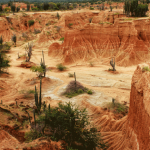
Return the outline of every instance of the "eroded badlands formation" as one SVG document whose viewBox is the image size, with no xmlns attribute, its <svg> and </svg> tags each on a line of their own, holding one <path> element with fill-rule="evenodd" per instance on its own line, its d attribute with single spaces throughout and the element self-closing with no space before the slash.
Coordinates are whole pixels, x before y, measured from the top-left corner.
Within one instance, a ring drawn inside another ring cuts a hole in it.
<svg viewBox="0 0 150 150">
<path fill-rule="evenodd" d="M 63 63 L 76 63 L 77 61 L 86 62 L 84 61 L 94 60 L 99 61 L 101 57 L 108 58 L 115 56 L 117 65 L 121 66 L 125 66 L 136 65 L 144 60 L 147 60 L 149 58 L 149 51 L 150 33 L 149 29 L 150 25 L 150 18 L 140 19 L 134 19 L 136 18 L 128 19 L 123 16 L 125 15 L 117 14 L 112 14 L 104 12 L 99 13 L 91 13 L 83 14 L 85 13 L 76 14 L 72 14 L 64 16 L 60 22 L 64 19 L 65 21 L 65 27 L 68 27 L 69 29 L 65 32 L 64 40 L 63 44 L 53 43 L 49 48 L 49 56 L 56 56 L 62 59 Z M 92 18 L 92 23 L 89 23 L 89 18 Z M 73 24 L 70 27 L 69 24 Z"/>
<path fill-rule="evenodd" d="M 128 116 L 126 116 L 123 118 L 119 120 L 114 120 L 110 114 L 105 114 L 101 108 L 89 105 L 90 104 L 83 100 L 82 104 L 86 106 L 89 110 L 96 114 L 100 113 L 100 117 L 96 117 L 94 120 L 94 124 L 98 127 L 99 127 L 99 131 L 102 133 L 104 141 L 109 143 L 110 148 L 109 146 L 108 150 L 149 150 L 150 148 L 150 134 L 149 130 L 150 126 L 150 116 L 149 118 L 150 112 L 149 108 L 150 106 L 150 95 L 149 97 L 150 88 L 149 84 L 150 80 L 150 73 L 148 72 L 143 72 L 142 70 L 144 66 L 146 66 L 150 67 L 150 64 L 141 64 L 137 66 L 137 67 L 132 78 L 131 88 L 130 99 L 130 104 Z"/>
</svg>

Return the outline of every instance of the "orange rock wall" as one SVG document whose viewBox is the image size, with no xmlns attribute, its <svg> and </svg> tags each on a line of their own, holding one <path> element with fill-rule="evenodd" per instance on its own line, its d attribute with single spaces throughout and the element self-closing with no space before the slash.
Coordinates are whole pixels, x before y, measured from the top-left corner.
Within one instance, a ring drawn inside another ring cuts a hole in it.
<svg viewBox="0 0 150 150">
<path fill-rule="evenodd" d="M 133 19 L 125 20 L 118 15 L 108 14 L 102 12 L 101 15 L 96 13 L 96 16 L 92 14 L 86 14 L 88 15 L 83 14 L 83 18 L 81 18 L 81 14 L 73 14 L 72 17 L 66 15 L 65 23 L 65 27 L 68 27 L 68 30 L 66 30 L 64 38 L 64 43 L 60 45 L 55 47 L 55 44 L 52 44 L 49 48 L 49 56 L 61 56 L 63 63 L 73 63 L 79 61 L 77 60 L 86 61 L 94 58 L 97 59 L 101 56 L 104 57 L 110 57 L 115 56 L 116 58 L 117 65 L 126 66 L 135 65 L 142 62 L 146 60 L 150 57 L 148 47 L 149 49 L 150 35 L 150 30 L 149 32 L 150 24 L 150 19 L 145 19 L 137 20 Z M 92 23 L 89 23 L 89 18 L 93 15 Z M 69 29 L 68 24 L 71 23 L 73 24 Z"/>
</svg>

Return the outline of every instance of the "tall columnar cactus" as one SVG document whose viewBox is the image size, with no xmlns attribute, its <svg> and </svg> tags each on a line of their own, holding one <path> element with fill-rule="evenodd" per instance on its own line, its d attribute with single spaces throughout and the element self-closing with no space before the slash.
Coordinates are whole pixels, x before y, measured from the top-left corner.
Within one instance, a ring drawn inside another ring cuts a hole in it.
<svg viewBox="0 0 150 150">
<path fill-rule="evenodd" d="M 39 109 L 41 109 L 41 103 L 42 105 L 41 96 L 41 85 L 42 83 L 40 78 L 40 89 L 39 102 Z"/>
<path fill-rule="evenodd" d="M 40 88 L 39 101 L 38 100 L 38 93 L 36 89 L 36 85 L 35 88 L 35 96 L 34 94 L 35 100 L 35 104 L 37 107 L 38 111 L 40 111 L 42 102 L 41 89 L 42 84 L 42 80 L 40 78 Z"/>
<path fill-rule="evenodd" d="M 40 64 L 44 72 L 43 71 L 44 74 L 44 78 L 46 74 L 46 67 L 44 59 L 44 54 L 42 50 L 43 60 L 43 62 L 41 57 L 41 60 L 41 64 Z"/>
<path fill-rule="evenodd" d="M 50 112 L 50 103 L 48 108 L 49 114 Z"/>
<path fill-rule="evenodd" d="M 35 127 L 36 129 L 36 124 L 35 113 L 35 108 L 33 114 L 34 112 L 34 119 Z"/>
<path fill-rule="evenodd" d="M 111 67 L 112 65 L 113 71 L 116 71 L 115 66 L 115 65 L 115 56 L 113 61 L 113 57 L 111 61 L 110 62 Z"/>
<path fill-rule="evenodd" d="M 76 89 L 76 75 L 74 71 L 75 84 L 75 91 Z"/>
<path fill-rule="evenodd" d="M 36 85 L 35 87 L 35 95 L 34 93 L 35 99 L 35 103 L 38 109 L 38 94 L 36 89 Z"/>
<path fill-rule="evenodd" d="M 1 103 L 2 105 L 2 101 L 1 99 Z"/>
</svg>

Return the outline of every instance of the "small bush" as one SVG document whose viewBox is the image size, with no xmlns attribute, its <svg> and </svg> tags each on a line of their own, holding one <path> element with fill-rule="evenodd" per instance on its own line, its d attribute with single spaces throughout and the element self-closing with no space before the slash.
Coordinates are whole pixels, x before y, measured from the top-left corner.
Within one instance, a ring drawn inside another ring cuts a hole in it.
<svg viewBox="0 0 150 150">
<path fill-rule="evenodd" d="M 143 72 L 148 71 L 150 71 L 150 70 L 148 66 L 146 66 L 142 68 L 142 70 Z"/>
<path fill-rule="evenodd" d="M 94 10 L 94 7 L 90 7 L 90 10 Z"/>
<path fill-rule="evenodd" d="M 43 135 L 41 133 L 35 130 L 34 131 L 26 132 L 25 135 L 26 142 L 25 140 L 26 143 L 31 142 L 35 139 L 39 138 Z"/>
<path fill-rule="evenodd" d="M 34 25 L 34 20 L 29 20 L 28 23 L 29 27 L 33 25 Z"/>
<path fill-rule="evenodd" d="M 108 110 L 112 111 L 114 114 L 122 114 L 124 117 L 128 112 L 128 107 L 116 101 L 115 100 L 114 98 L 114 103 L 112 102 L 107 104 L 107 106 L 106 106 Z"/>
<path fill-rule="evenodd" d="M 63 37 L 59 39 L 61 40 L 59 41 L 64 41 L 64 37 Z"/>
<path fill-rule="evenodd" d="M 57 67 L 58 70 L 62 71 L 68 69 L 64 66 L 62 65 L 64 64 L 58 64 Z"/>
<path fill-rule="evenodd" d="M 30 9 L 34 10 L 32 11 L 39 11 L 39 8 L 35 7 Z"/>
<path fill-rule="evenodd" d="M 74 23 L 69 23 L 68 25 L 70 28 L 73 24 Z"/>
<path fill-rule="evenodd" d="M 68 73 L 69 78 L 70 77 L 74 77 L 74 74 L 70 73 Z"/>
<path fill-rule="evenodd" d="M 90 90 L 88 90 L 87 92 L 88 94 L 92 94 L 94 93 Z"/>
<path fill-rule="evenodd" d="M 78 93 L 82 94 L 84 92 L 82 91 L 84 90 L 80 89 L 79 88 Z"/>
</svg>

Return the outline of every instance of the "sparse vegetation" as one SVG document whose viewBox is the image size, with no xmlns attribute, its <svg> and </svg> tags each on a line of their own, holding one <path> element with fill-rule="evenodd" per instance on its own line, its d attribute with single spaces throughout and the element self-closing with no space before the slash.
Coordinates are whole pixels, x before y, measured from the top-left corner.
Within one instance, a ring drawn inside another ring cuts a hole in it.
<svg viewBox="0 0 150 150">
<path fill-rule="evenodd" d="M 54 108 L 46 108 L 45 113 L 45 115 L 40 115 L 38 119 L 35 121 L 39 124 L 42 124 L 42 129 L 38 128 L 39 129 L 35 130 L 33 125 L 33 130 L 25 134 L 25 137 L 28 142 L 45 135 L 45 128 L 51 128 L 51 131 L 52 135 L 49 135 L 52 139 L 57 141 L 61 139 L 65 141 L 68 145 L 68 147 L 72 147 L 71 148 L 80 150 L 81 149 L 89 149 L 91 150 L 96 148 L 97 147 L 104 149 L 106 149 L 107 145 L 105 144 L 101 138 L 101 137 L 100 133 L 98 133 L 96 128 L 91 126 L 88 129 L 87 126 L 91 124 L 88 120 L 86 109 L 80 110 L 74 105 L 69 102 L 70 103 L 63 104 L 59 103 L 59 106 Z"/>
<path fill-rule="evenodd" d="M 122 104 L 118 102 L 114 99 L 113 100 L 113 101 L 109 103 L 106 104 L 107 109 L 111 111 L 116 114 L 122 114 L 124 117 L 128 112 L 128 107 L 123 104 Z"/>
<path fill-rule="evenodd" d="M 147 66 L 143 67 L 142 70 L 143 72 L 148 71 L 150 72 L 150 68 Z"/>
<path fill-rule="evenodd" d="M 14 43 L 16 47 L 16 44 L 17 38 L 15 34 L 12 36 L 12 40 Z"/>
<path fill-rule="evenodd" d="M 33 25 L 34 25 L 34 20 L 29 20 L 28 23 L 29 27 Z"/>
<path fill-rule="evenodd" d="M 69 28 L 74 24 L 72 23 L 70 23 L 68 24 Z"/>
<path fill-rule="evenodd" d="M 59 71 L 63 71 L 67 69 L 63 64 L 59 64 L 56 66 Z"/>
<path fill-rule="evenodd" d="M 90 10 L 94 10 L 94 7 L 90 7 Z"/>
<path fill-rule="evenodd" d="M 74 77 L 74 74 L 70 73 L 68 73 L 69 78 L 70 77 Z"/>
<path fill-rule="evenodd" d="M 85 87 L 81 85 L 82 84 L 76 81 L 71 81 L 68 85 L 65 92 L 63 92 L 63 96 L 64 95 L 69 98 L 71 98 L 78 95 L 85 93 L 91 94 L 90 93 L 92 94 L 93 92 Z"/>
<path fill-rule="evenodd" d="M 63 37 L 59 39 L 61 40 L 59 41 L 64 41 L 64 37 Z"/>
<path fill-rule="evenodd" d="M 34 33 L 36 34 L 41 33 L 41 31 L 37 29 L 34 28 Z"/>
<path fill-rule="evenodd" d="M 8 68 L 10 66 L 9 63 L 10 62 L 6 56 L 5 54 L 0 52 L 0 73 L 2 73 L 4 69 Z"/>
<path fill-rule="evenodd" d="M 18 92 L 23 95 L 23 98 L 32 98 L 33 97 L 35 92 L 33 91 L 35 90 L 22 90 Z"/>
</svg>

